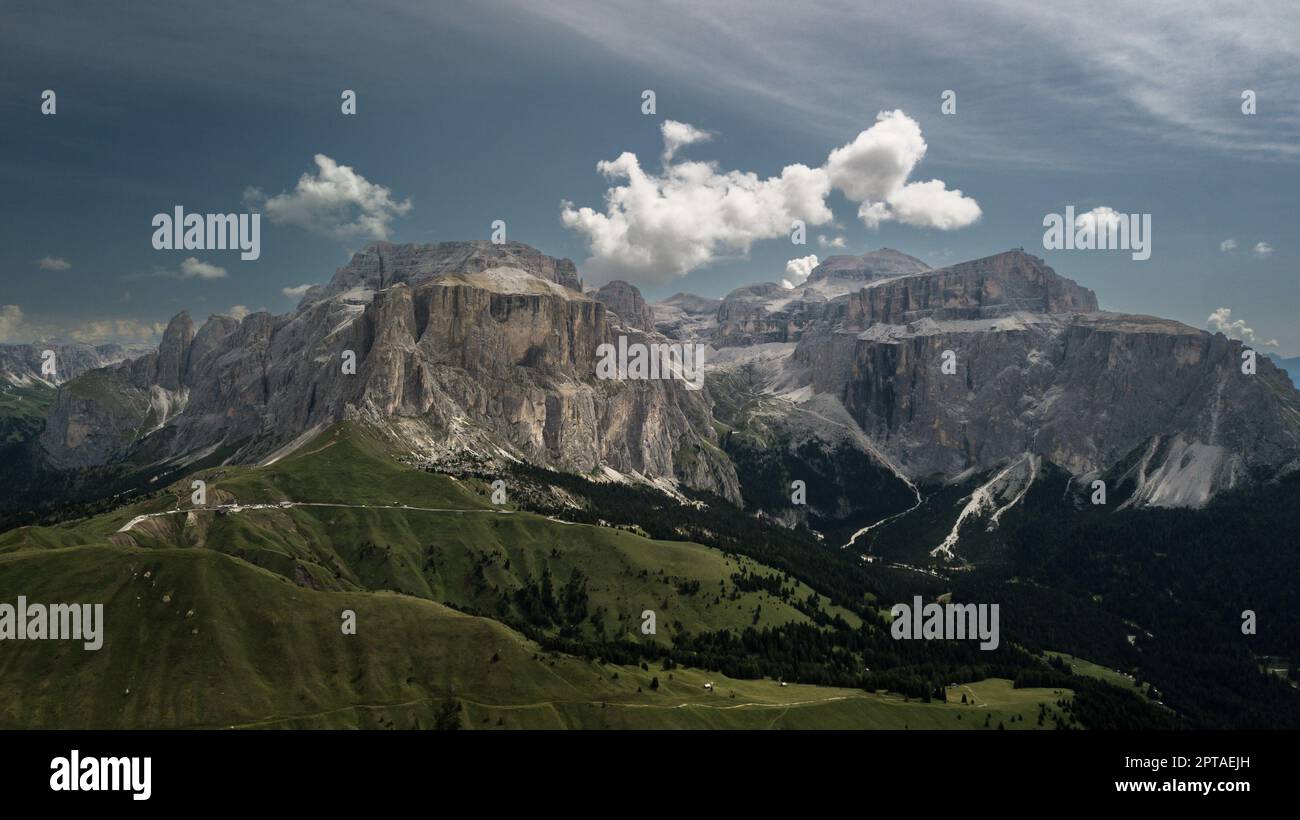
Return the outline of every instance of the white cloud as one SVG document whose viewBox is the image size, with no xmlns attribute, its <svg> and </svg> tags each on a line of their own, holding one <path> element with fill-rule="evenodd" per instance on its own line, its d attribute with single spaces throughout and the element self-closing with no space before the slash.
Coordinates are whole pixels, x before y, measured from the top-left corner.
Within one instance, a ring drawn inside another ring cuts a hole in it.
<svg viewBox="0 0 1300 820">
<path fill-rule="evenodd" d="M 858 215 L 867 227 L 874 228 L 884 221 L 894 219 L 910 225 L 948 230 L 968 226 L 980 218 L 981 212 L 977 203 L 959 190 L 948 190 L 944 181 L 908 182 L 910 175 L 927 151 L 919 124 L 900 110 L 878 113 L 876 124 L 860 133 L 853 141 L 832 151 L 825 166 L 833 185 L 849 199 L 860 203 Z"/>
<path fill-rule="evenodd" d="M 1274 250 L 1272 246 L 1269 243 L 1260 241 L 1254 246 L 1253 251 L 1257 256 L 1267 256 L 1272 254 Z"/>
<path fill-rule="evenodd" d="M 49 324 L 28 322 L 21 308 L 16 305 L 0 305 L 0 341 L 26 341 L 43 338 L 66 337 L 75 341 L 91 343 L 116 342 L 151 342 L 161 335 L 167 324 L 131 319 L 105 319 L 89 320 L 72 329 Z"/>
<path fill-rule="evenodd" d="M 37 264 L 41 269 L 49 271 L 66 271 L 72 267 L 71 263 L 61 257 L 54 257 L 46 256 L 38 260 Z"/>
<path fill-rule="evenodd" d="M 1083 235 L 1092 235 L 1092 242 L 1101 247 L 1106 241 L 1106 237 L 1118 237 L 1119 222 L 1125 220 L 1125 214 L 1120 213 L 1108 205 L 1100 205 L 1090 211 L 1084 212 L 1074 218 L 1074 226 L 1081 231 Z"/>
<path fill-rule="evenodd" d="M 860 133 L 853 141 L 832 151 L 827 159 L 826 168 L 834 185 L 853 201 L 883 200 L 903 185 L 914 167 L 926 153 L 927 148 L 918 123 L 900 111 L 878 113 L 876 124 Z"/>
<path fill-rule="evenodd" d="M 8 341 L 16 338 L 19 329 L 23 323 L 24 313 L 18 305 L 0 305 L 0 341 Z"/>
<path fill-rule="evenodd" d="M 661 126 L 661 133 L 664 144 L 663 158 L 665 162 L 671 161 L 679 149 L 688 145 L 711 139 L 711 134 L 686 123 L 679 122 L 674 120 L 666 120 Z"/>
<path fill-rule="evenodd" d="M 191 279 L 195 278 L 207 280 L 227 277 L 228 273 L 224 268 L 201 261 L 193 257 L 189 257 L 182 261 L 177 277 L 183 279 Z"/>
<path fill-rule="evenodd" d="M 756 174 L 736 171 L 719 172 L 714 165 L 696 162 L 666 164 L 661 177 L 644 172 L 635 154 L 625 152 L 615 160 L 599 162 L 598 170 L 608 178 L 625 182 L 607 191 L 605 213 L 563 202 L 562 224 L 586 235 L 592 255 L 583 268 L 589 280 L 623 279 L 646 282 L 664 282 L 706 264 L 722 255 L 747 253 L 753 241 L 786 235 L 796 218 L 812 224 L 823 224 L 832 218 L 824 203 L 830 187 L 824 173 L 801 165 L 787 166 L 779 176 L 760 180 Z"/>
<path fill-rule="evenodd" d="M 1074 227 L 1082 227 L 1084 233 L 1092 234 L 1095 238 L 1099 228 L 1105 231 L 1113 230 L 1123 218 L 1122 214 L 1107 205 L 1102 205 L 1085 213 L 1081 213 L 1074 218 Z"/>
<path fill-rule="evenodd" d="M 309 284 L 301 284 L 297 286 L 285 287 L 281 289 L 282 293 L 287 297 L 293 299 L 301 298 L 313 285 Z"/>
<path fill-rule="evenodd" d="M 922 182 L 908 183 L 890 197 L 888 203 L 892 210 L 892 216 L 905 224 L 942 230 L 953 230 L 969 226 L 979 220 L 982 214 L 980 207 L 974 199 L 963 195 L 959 189 L 947 190 L 944 182 L 939 179 Z"/>
<path fill-rule="evenodd" d="M 782 284 L 786 289 L 791 289 L 805 282 L 818 264 L 818 258 L 814 253 L 804 257 L 788 260 L 785 268 L 786 278 L 782 280 Z"/>
<path fill-rule="evenodd" d="M 1229 252 L 1236 249 L 1237 243 L 1235 239 L 1230 238 L 1224 240 L 1219 243 L 1219 250 L 1222 252 Z"/>
<path fill-rule="evenodd" d="M 135 319 L 105 319 L 86 322 L 80 327 L 71 331 L 68 335 L 76 341 L 96 343 L 112 341 L 125 342 L 144 342 L 151 341 L 162 334 L 166 327 L 166 323 L 156 322 L 152 323 Z"/>
<path fill-rule="evenodd" d="M 1218 307 L 1207 318 L 1207 323 L 1211 329 L 1222 333 L 1229 338 L 1240 340 L 1252 345 L 1257 344 L 1257 335 L 1255 330 L 1247 325 L 1246 321 L 1242 319 L 1232 320 L 1231 316 L 1232 312 L 1230 308 L 1224 307 Z M 1280 344 L 1274 338 L 1263 343 L 1268 346 L 1276 347 Z"/>
<path fill-rule="evenodd" d="M 251 311 L 245 305 L 233 305 L 228 312 L 229 315 L 238 321 L 241 321 L 249 315 Z"/>
<path fill-rule="evenodd" d="M 396 201 L 390 188 L 369 181 L 349 166 L 341 165 L 325 154 L 316 154 L 313 159 L 317 167 L 317 174 L 303 173 L 292 193 L 283 193 L 266 199 L 258 188 L 247 188 L 244 199 L 252 207 L 260 207 L 273 223 L 296 225 L 310 231 L 342 240 L 352 238 L 387 239 L 390 223 L 395 217 L 405 215 L 413 208 L 410 200 Z"/>
<path fill-rule="evenodd" d="M 846 247 L 846 239 L 842 236 L 837 236 L 830 238 L 823 234 L 817 237 L 819 247 L 834 249 L 842 249 Z"/>
<path fill-rule="evenodd" d="M 657 175 L 644 171 L 636 154 L 625 152 L 614 160 L 598 162 L 598 172 L 618 183 L 606 191 L 604 212 L 563 201 L 561 219 L 564 225 L 585 235 L 591 254 L 583 269 L 592 282 L 616 278 L 660 284 L 725 256 L 747 254 L 753 242 L 788 235 L 795 219 L 810 225 L 824 225 L 834 219 L 826 201 L 832 189 L 839 189 L 851 200 L 860 203 L 859 215 L 869 227 L 886 220 L 947 230 L 966 226 L 980 218 L 979 204 L 938 180 L 908 183 L 908 177 L 927 149 L 918 124 L 901 111 L 879 113 L 875 124 L 846 145 L 832 151 L 822 167 L 788 164 L 778 176 L 763 178 L 752 172 L 721 171 L 715 163 L 671 160 L 676 148 L 703 133 L 684 123 L 662 128 L 665 145 L 663 171 Z"/>
</svg>

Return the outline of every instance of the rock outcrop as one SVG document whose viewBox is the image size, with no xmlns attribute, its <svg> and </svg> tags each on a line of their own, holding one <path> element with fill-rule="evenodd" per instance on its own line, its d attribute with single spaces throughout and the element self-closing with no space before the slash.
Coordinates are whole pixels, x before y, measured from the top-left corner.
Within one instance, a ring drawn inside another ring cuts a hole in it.
<svg viewBox="0 0 1300 820">
<path fill-rule="evenodd" d="M 1099 312 L 1095 296 L 1026 253 L 1015 251 L 948 268 L 887 281 L 852 294 L 842 323 L 805 335 L 793 357 L 806 372 L 814 392 L 837 395 L 863 430 L 914 477 L 946 480 L 999 465 L 1030 452 L 1079 475 L 1104 471 L 1138 449 L 1154 447 L 1143 473 L 1186 488 L 1147 489 L 1147 497 L 1178 505 L 1199 505 L 1218 491 L 1241 484 L 1255 470 L 1280 470 L 1300 452 L 1300 398 L 1277 368 L 1259 356 L 1256 374 L 1242 374 L 1242 343 L 1164 319 Z M 1153 442 L 1180 435 L 1183 447 L 1153 446 Z M 1180 464 L 1166 467 L 1159 457 L 1174 458 Z"/>
<path fill-rule="evenodd" d="M 596 300 L 601 302 L 622 321 L 625 325 L 645 331 L 653 331 L 655 327 L 655 313 L 645 301 L 637 287 L 620 280 L 613 280 L 600 288 L 592 294 Z"/>
<path fill-rule="evenodd" d="M 727 295 L 717 310 L 717 326 L 711 340 L 717 347 L 798 341 L 805 329 L 816 322 L 838 319 L 849 295 L 869 284 L 931 270 L 923 261 L 890 249 L 882 249 L 859 256 L 832 256 L 817 266 L 806 281 L 793 288 L 767 283 L 738 288 Z"/>
<path fill-rule="evenodd" d="M 380 243 L 358 253 L 327 285 L 311 289 L 294 312 L 280 317 L 258 312 L 241 320 L 216 315 L 196 330 L 186 313 L 173 318 L 156 353 L 75 380 L 63 388 L 40 442 L 50 464 L 59 467 L 85 466 L 120 459 L 185 462 L 225 451 L 236 462 L 262 461 L 312 431 L 341 419 L 361 419 L 390 434 L 396 446 L 416 459 L 433 461 L 469 450 L 486 459 L 517 459 L 582 473 L 607 468 L 626 476 L 674 480 L 738 500 L 735 472 L 717 446 L 708 397 L 676 380 L 600 381 L 595 368 L 597 347 L 623 334 L 642 341 L 667 341 L 637 326 L 616 325 L 602 302 L 584 296 L 570 262 L 549 258 L 526 246 L 461 243 L 415 246 Z"/>
<path fill-rule="evenodd" d="M 828 296 L 834 296 L 855 291 L 869 282 L 927 271 L 932 268 L 922 260 L 889 248 L 883 248 L 858 256 L 836 255 L 825 258 L 815 267 L 802 287 L 808 290 L 818 291 Z"/>
<path fill-rule="evenodd" d="M 1098 303 L 1094 293 L 1058 275 L 1037 258 L 1018 250 L 923 273 L 898 277 L 865 287 L 849 296 L 844 322 L 847 327 L 865 328 L 875 323 L 904 324 L 924 318 L 941 319 L 987 319 L 1019 312 L 1050 314 L 1098 311 Z"/>
<path fill-rule="evenodd" d="M 717 312 L 722 303 L 722 299 L 710 299 L 687 293 L 678 293 L 661 302 L 655 303 L 651 306 L 655 322 L 655 329 L 669 338 L 697 340 L 711 339 L 717 326 Z"/>
<path fill-rule="evenodd" d="M 762 466 L 754 448 L 729 447 L 718 432 L 765 424 L 749 441 L 787 441 L 788 457 L 823 459 L 852 450 L 849 470 L 820 469 L 824 477 L 880 475 L 894 503 L 909 503 L 921 483 L 954 482 L 1015 462 L 1125 483 L 1125 503 L 1196 507 L 1223 490 L 1293 469 L 1300 463 L 1300 395 L 1274 363 L 1259 355 L 1254 374 L 1242 373 L 1243 344 L 1172 321 L 1099 311 L 1096 295 L 1021 250 L 938 269 L 893 250 L 829 259 L 796 289 L 767 284 L 738 289 L 720 301 L 681 294 L 650 309 L 634 286 L 616 282 L 585 295 L 573 265 L 517 243 L 453 242 L 430 245 L 375 244 L 363 250 L 287 315 L 212 316 L 198 328 L 186 313 L 172 319 L 156 352 L 80 374 L 61 386 L 38 442 L 48 466 L 70 469 L 113 462 L 186 464 L 206 458 L 248 463 L 277 457 L 333 421 L 356 418 L 383 432 L 410 460 L 433 463 L 465 455 L 488 461 L 518 459 L 559 469 L 658 482 L 669 480 L 739 500 L 742 490 L 729 451 Z M 710 378 L 703 391 L 688 390 L 681 380 L 606 381 L 596 378 L 596 351 L 621 337 L 654 345 L 674 339 L 712 345 Z M 844 487 L 822 511 L 866 510 Z"/>
</svg>

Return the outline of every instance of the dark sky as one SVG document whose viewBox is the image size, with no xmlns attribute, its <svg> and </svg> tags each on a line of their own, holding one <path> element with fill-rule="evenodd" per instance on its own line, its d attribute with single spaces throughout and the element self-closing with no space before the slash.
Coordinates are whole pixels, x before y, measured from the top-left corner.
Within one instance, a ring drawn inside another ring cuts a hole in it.
<svg viewBox="0 0 1300 820">
<path fill-rule="evenodd" d="M 296 287 L 326 280 L 352 251 L 379 237 L 407 243 L 489 237 L 493 220 L 505 220 L 509 237 L 575 260 L 589 281 L 616 275 L 636 281 L 652 299 L 683 289 L 714 297 L 744 283 L 785 279 L 788 260 L 892 246 L 940 266 L 1021 245 L 1099 294 L 1103 308 L 1169 316 L 1203 328 L 1221 307 L 1219 325 L 1285 355 L 1300 353 L 1296 230 L 1300 184 L 1300 7 L 1293 2 L 1199 3 L 790 3 L 490 2 L 472 3 L 6 3 L 0 17 L 0 341 L 56 336 L 150 340 L 171 314 L 291 310 Z M 1152 258 L 1135 262 L 1126 251 L 1045 251 L 1043 218 L 1068 206 L 1152 215 Z M 262 212 L 261 258 L 243 262 L 235 250 L 154 250 L 151 218 L 179 206 L 196 213 Z M 701 136 L 665 162 L 661 128 L 669 121 L 692 125 Z M 793 214 L 821 213 L 804 246 L 793 246 L 782 224 Z M 897 112 L 925 143 L 873 129 L 879 112 Z M 640 182 L 596 165 L 633 153 Z M 791 164 L 805 166 L 811 200 L 787 183 Z M 827 155 L 857 141 L 852 160 L 836 171 Z M 564 224 L 565 209 L 591 208 L 595 220 Z M 357 116 L 340 113 L 340 93 L 357 92 Z M 943 91 L 956 91 L 956 114 L 940 113 Z M 42 115 L 41 94 L 57 93 L 57 114 Z M 1256 115 L 1240 111 L 1245 88 L 1256 93 Z M 645 89 L 656 91 L 656 114 L 640 111 Z M 859 217 L 874 202 L 887 215 L 879 223 Z"/>
</svg>

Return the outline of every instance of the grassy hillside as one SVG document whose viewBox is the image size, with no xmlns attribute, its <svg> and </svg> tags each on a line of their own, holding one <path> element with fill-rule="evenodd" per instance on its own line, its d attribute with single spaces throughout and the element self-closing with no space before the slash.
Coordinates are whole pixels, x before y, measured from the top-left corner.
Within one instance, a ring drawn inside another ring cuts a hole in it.
<svg viewBox="0 0 1300 820">
<path fill-rule="evenodd" d="M 624 529 L 573 523 L 491 502 L 489 480 L 435 475 L 404 465 L 362 427 L 339 424 L 294 453 L 265 467 L 208 467 L 111 513 L 53 526 L 22 527 L 0 535 L 0 600 L 105 603 L 109 622 L 105 648 L 95 654 L 63 642 L 10 642 L 0 658 L 0 726 L 705 727 L 1025 728 L 1056 725 L 1057 703 L 1072 700 L 1069 677 L 1020 681 L 1020 690 L 1003 678 L 1042 668 L 1042 661 L 1013 648 L 986 655 L 971 646 L 900 646 L 877 624 L 829 601 L 792 576 L 749 557 L 690 542 L 648 538 Z M 344 609 L 357 613 L 357 635 L 342 635 L 339 621 Z M 196 508 L 190 497 L 194 478 L 206 482 L 207 503 Z M 655 634 L 640 631 L 645 609 L 657 616 Z M 912 697 L 829 685 L 910 691 Z M 1070 714 L 1071 725 L 1088 724 L 1087 710 Z M 823 686 L 773 682 L 778 674 Z"/>
<path fill-rule="evenodd" d="M 210 550 L 102 546 L 16 551 L 0 557 L 0 600 L 100 602 L 106 606 L 104 648 L 92 653 L 73 642 L 13 641 L 0 654 L 0 727 L 297 727 L 424 728 L 693 727 L 980 728 L 986 713 L 1011 728 L 1032 728 L 1039 703 L 1051 704 L 1061 695 L 1049 690 L 1013 690 L 1005 681 L 976 684 L 981 694 L 976 705 L 906 703 L 899 697 L 763 681 L 734 681 L 702 670 L 608 665 L 546 652 L 501 624 L 412 597 L 388 593 L 326 592 L 296 586 L 284 577 Z M 356 635 L 341 634 L 341 612 L 356 612 Z"/>
<path fill-rule="evenodd" d="M 1145 694 L 1150 690 L 1150 684 L 1145 682 L 1138 682 L 1129 674 L 1065 653 L 1050 651 L 1044 653 L 1049 659 L 1058 658 L 1070 669 L 1077 674 L 1096 678 L 1107 682 L 1119 687 L 1133 687 Z"/>
<path fill-rule="evenodd" d="M 646 639 L 668 644 L 676 634 L 811 622 L 798 606 L 816 594 L 810 588 L 754 561 L 688 542 L 650 540 L 626 531 L 557 521 L 535 514 L 492 505 L 485 486 L 407 468 L 388 457 L 381 445 L 353 426 L 340 425 L 290 457 L 265 468 L 219 468 L 196 474 L 207 482 L 208 506 L 197 510 L 190 502 L 190 479 L 178 482 L 155 497 L 104 516 L 60 526 L 19 528 L 0 537 L 0 551 L 109 543 L 158 549 L 202 547 L 232 555 L 311 588 L 336 591 L 395 591 L 556 633 L 596 640 Z M 732 575 L 781 578 L 781 594 L 759 589 L 739 589 Z M 658 629 L 654 636 L 640 635 L 641 612 L 654 610 Z M 277 505 L 282 502 L 303 504 L 291 507 L 218 509 L 232 503 Z M 823 609 L 855 626 L 862 622 L 849 611 L 827 606 Z M 117 531 L 141 515 L 152 515 L 123 532 Z"/>
<path fill-rule="evenodd" d="M 37 435 L 43 428 L 46 415 L 57 393 L 56 389 L 36 382 L 27 387 L 21 387 L 6 383 L 0 387 L 0 446 L 25 441 Z"/>
</svg>

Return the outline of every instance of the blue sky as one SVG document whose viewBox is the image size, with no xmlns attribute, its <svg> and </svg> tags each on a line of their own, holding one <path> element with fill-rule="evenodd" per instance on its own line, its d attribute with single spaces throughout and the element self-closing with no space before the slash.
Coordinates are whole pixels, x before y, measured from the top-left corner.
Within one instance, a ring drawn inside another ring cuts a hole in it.
<svg viewBox="0 0 1300 820">
<path fill-rule="evenodd" d="M 940 266 L 1021 245 L 1099 294 L 1103 308 L 1168 316 L 1202 327 L 1218 308 L 1230 309 L 1231 332 L 1284 355 L 1300 354 L 1300 274 L 1294 228 L 1300 188 L 1300 7 L 1291 2 L 1042 4 L 1029 2 L 773 3 L 487 2 L 167 3 L 12 3 L 0 8 L 0 237 L 0 341 L 52 336 L 148 340 L 172 314 L 291 309 L 296 300 L 282 290 L 325 280 L 357 249 L 378 237 L 411 243 L 488 237 L 493 219 L 505 219 L 509 237 L 575 260 L 590 282 L 613 275 L 634 280 L 651 299 L 683 290 L 714 296 L 751 281 L 781 281 L 790 258 L 894 247 Z M 260 259 L 242 262 L 235 251 L 159 251 L 151 246 L 153 215 L 181 205 L 191 212 L 243 212 L 249 187 L 263 215 Z M 1139 263 L 1123 251 L 1044 251 L 1042 219 L 1069 206 L 1152 214 L 1152 258 Z M 596 168 L 632 152 L 647 180 L 618 214 L 632 230 L 613 236 L 606 194 L 626 183 Z M 827 158 L 877 125 L 878 112 L 900 112 L 925 142 L 873 132 L 838 167 Z M 722 216 L 703 193 L 737 195 L 729 181 L 751 173 L 759 211 Z M 822 210 L 801 247 L 762 222 Z M 709 135 L 681 147 L 666 167 L 661 129 L 671 120 Z M 803 165 L 822 187 L 796 208 L 786 166 Z M 933 179 L 944 183 L 938 199 L 884 193 Z M 901 178 L 871 182 L 901 156 L 909 160 Z M 322 181 L 317 154 L 349 169 Z M 357 91 L 357 116 L 340 113 L 342 90 Z M 873 201 L 889 215 L 868 225 L 858 211 Z M 595 220 L 564 222 L 565 209 L 591 208 Z M 40 113 L 45 88 L 57 92 L 57 114 Z M 1256 91 L 1256 115 L 1241 113 L 1242 90 Z M 956 115 L 941 114 L 941 93 L 956 91 Z M 656 91 L 656 115 L 641 114 L 644 89 Z M 843 237 L 843 249 L 819 246 L 817 236 Z"/>
</svg>

